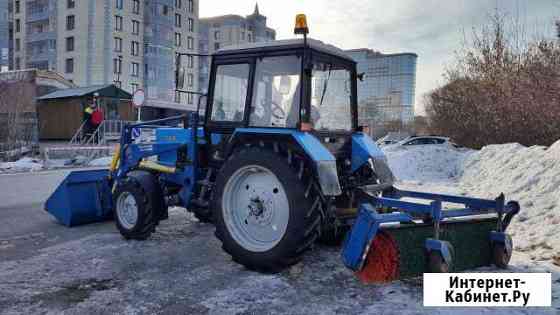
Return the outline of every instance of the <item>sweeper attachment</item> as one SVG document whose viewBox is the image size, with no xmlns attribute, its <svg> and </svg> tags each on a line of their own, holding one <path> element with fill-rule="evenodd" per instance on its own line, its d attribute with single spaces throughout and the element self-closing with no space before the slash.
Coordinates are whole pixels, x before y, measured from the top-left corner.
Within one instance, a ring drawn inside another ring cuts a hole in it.
<svg viewBox="0 0 560 315">
<path fill-rule="evenodd" d="M 425 272 L 455 272 L 493 264 L 500 268 L 504 268 L 508 265 L 512 252 L 512 238 L 505 232 L 511 220 L 520 210 L 518 203 L 511 201 L 505 204 L 503 194 L 494 200 L 490 200 L 392 189 L 385 197 L 368 195 L 368 202 L 361 204 L 358 217 L 347 238 L 342 254 L 345 265 L 356 272 L 357 276 L 364 282 L 381 282 L 418 276 Z M 463 208 L 453 209 L 442 209 L 442 202 L 462 204 Z M 430 201 L 429 204 L 402 200 L 402 198 Z"/>
<path fill-rule="evenodd" d="M 358 80 L 364 76 L 357 73 L 356 62 L 341 49 L 305 37 L 301 39 L 260 43 L 225 48 L 212 55 L 208 95 L 180 90 L 185 72 L 181 68 L 181 54 L 177 56 L 177 92 L 199 95 L 197 111 L 187 115 L 128 125 L 123 130 L 116 156 L 110 170 L 71 173 L 46 203 L 46 209 L 66 225 L 76 225 L 114 217 L 117 228 L 125 239 L 144 240 L 156 231 L 160 221 L 168 218 L 168 207 L 183 206 L 202 222 L 215 224 L 216 236 L 232 259 L 250 269 L 267 272 L 278 272 L 298 262 L 317 240 L 327 242 L 339 241 L 356 221 L 345 249 L 345 261 L 353 269 L 360 270 L 364 262 L 377 260 L 391 275 L 382 274 L 387 279 L 409 276 L 425 269 L 424 251 L 441 254 L 428 259 L 442 262 L 438 270 L 469 268 L 483 263 L 469 263 L 463 250 L 484 253 L 492 251 L 511 254 L 510 239 L 503 234 L 511 207 L 494 202 L 400 191 L 393 188 L 394 178 L 384 154 L 370 137 L 367 126 L 359 126 L 357 90 Z M 452 218 L 494 209 L 499 214 L 497 219 L 451 222 Z M 441 211 L 440 202 L 459 201 L 468 205 L 462 212 Z M 436 201 L 430 206 L 399 201 L 401 197 L 427 198 Z M 306 36 L 308 30 L 304 15 L 297 17 L 296 31 Z M 400 229 L 391 229 L 385 226 L 385 222 L 400 222 Z M 424 217 L 426 224 L 412 223 L 416 214 Z M 400 214 L 379 214 L 387 208 L 400 210 Z M 206 106 L 201 116 L 203 98 Z M 141 137 L 149 133 L 154 137 Z"/>
</svg>

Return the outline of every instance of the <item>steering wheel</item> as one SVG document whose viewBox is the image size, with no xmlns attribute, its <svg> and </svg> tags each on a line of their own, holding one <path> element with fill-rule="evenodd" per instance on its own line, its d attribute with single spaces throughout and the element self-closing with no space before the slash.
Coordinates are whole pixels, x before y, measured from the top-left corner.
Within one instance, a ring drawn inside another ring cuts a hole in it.
<svg viewBox="0 0 560 315">
<path fill-rule="evenodd" d="M 272 113 L 271 113 L 274 118 L 281 120 L 285 119 L 286 115 L 285 111 L 284 110 L 280 105 L 275 102 L 271 102 L 272 108 Z"/>
</svg>

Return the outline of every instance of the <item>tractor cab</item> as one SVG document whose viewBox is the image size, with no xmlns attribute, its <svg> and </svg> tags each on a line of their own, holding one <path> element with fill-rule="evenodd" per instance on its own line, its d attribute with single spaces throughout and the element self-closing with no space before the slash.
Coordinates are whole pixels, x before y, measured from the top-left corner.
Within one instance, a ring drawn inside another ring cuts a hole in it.
<svg viewBox="0 0 560 315">
<path fill-rule="evenodd" d="M 349 141 L 351 133 L 357 130 L 357 108 L 356 63 L 340 49 L 313 39 L 294 39 L 233 46 L 222 49 L 213 55 L 205 119 L 205 126 L 210 133 L 219 133 L 229 137 L 238 128 L 263 128 L 299 130 L 313 133 L 327 146 L 332 153 L 336 153 Z"/>
</svg>

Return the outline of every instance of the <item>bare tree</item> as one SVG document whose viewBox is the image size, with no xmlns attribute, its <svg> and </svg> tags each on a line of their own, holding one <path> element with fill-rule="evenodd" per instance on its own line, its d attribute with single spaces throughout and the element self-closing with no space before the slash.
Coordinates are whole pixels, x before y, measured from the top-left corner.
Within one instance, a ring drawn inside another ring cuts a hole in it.
<svg viewBox="0 0 560 315">
<path fill-rule="evenodd" d="M 542 39 L 519 43 L 524 37 L 524 29 L 516 28 L 514 23 L 508 24 L 502 15 L 496 13 L 489 19 L 490 24 L 479 30 L 473 30 L 472 39 L 458 55 L 455 65 L 445 72 L 446 83 L 427 95 L 425 99 L 431 131 L 450 136 L 456 141 L 466 146 L 479 147 L 494 143 L 517 142 L 526 145 L 549 145 L 560 139 L 560 107 L 560 45 L 555 41 Z"/>
<path fill-rule="evenodd" d="M 34 102 L 33 84 L 26 80 L 5 80 L 0 82 L 0 139 L 1 147 L 0 151 L 16 151 L 33 141 L 33 137 L 34 131 L 29 124 L 30 116 L 33 112 L 30 107 Z"/>
</svg>

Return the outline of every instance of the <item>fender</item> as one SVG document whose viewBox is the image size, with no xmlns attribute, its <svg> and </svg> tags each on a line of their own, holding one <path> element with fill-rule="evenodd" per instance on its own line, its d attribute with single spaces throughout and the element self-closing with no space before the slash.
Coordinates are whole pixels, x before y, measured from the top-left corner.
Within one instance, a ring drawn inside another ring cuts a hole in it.
<svg viewBox="0 0 560 315">
<path fill-rule="evenodd" d="M 352 172 L 354 172 L 366 163 L 370 162 L 373 169 L 382 183 L 387 183 L 392 185 L 395 179 L 393 174 L 388 165 L 386 156 L 372 139 L 367 135 L 361 132 L 357 132 L 352 135 L 352 151 L 351 164 Z"/>
<path fill-rule="evenodd" d="M 342 193 L 339 181 L 336 163 L 336 159 L 328 149 L 314 136 L 310 133 L 292 129 L 255 128 L 237 128 L 230 139 L 233 144 L 240 136 L 247 135 L 271 137 L 287 136 L 293 139 L 304 151 L 313 163 L 318 177 L 320 186 L 324 195 L 329 196 L 337 196 Z"/>
</svg>

